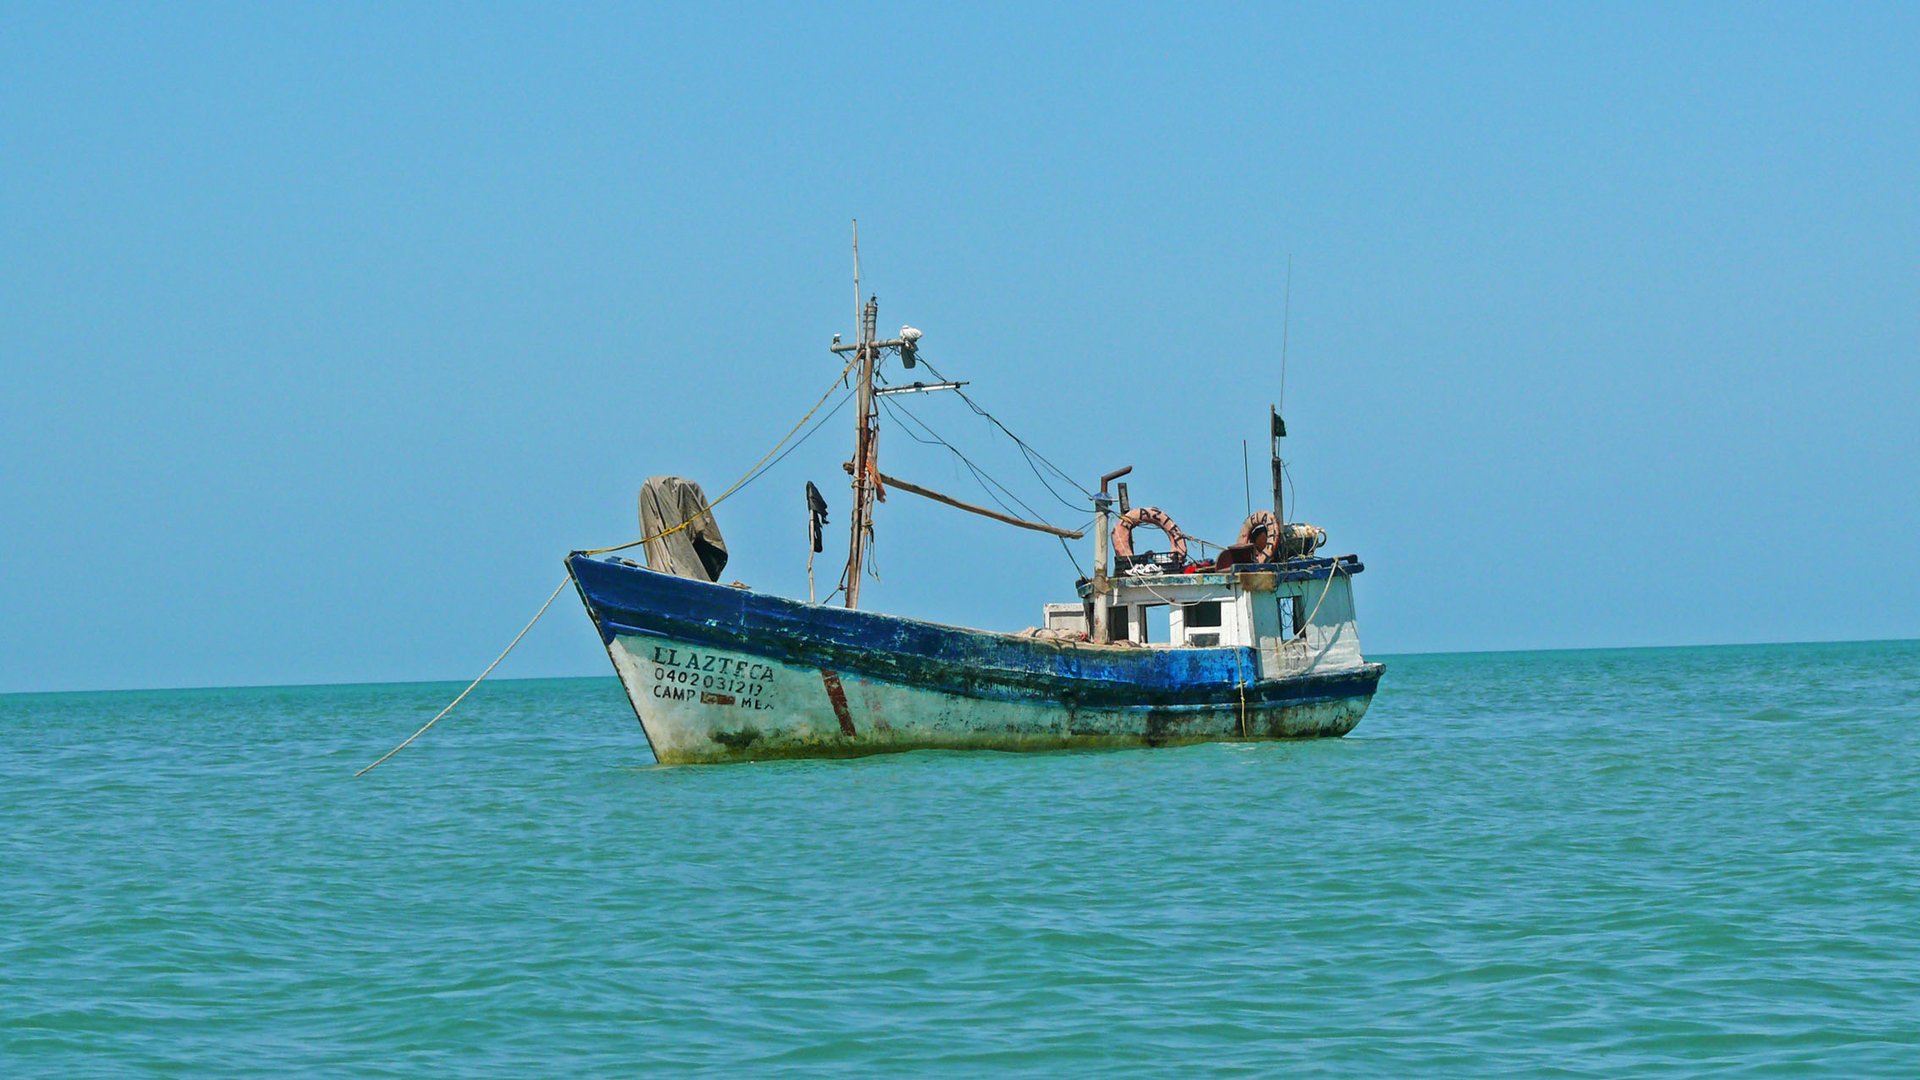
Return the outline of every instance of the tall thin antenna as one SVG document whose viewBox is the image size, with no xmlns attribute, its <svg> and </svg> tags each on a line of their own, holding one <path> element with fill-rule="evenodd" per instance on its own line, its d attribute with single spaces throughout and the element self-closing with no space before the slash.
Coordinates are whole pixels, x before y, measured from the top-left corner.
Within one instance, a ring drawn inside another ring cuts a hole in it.
<svg viewBox="0 0 1920 1080">
<path fill-rule="evenodd" d="M 1293 256 L 1288 253 L 1283 316 L 1283 336 L 1279 404 L 1282 409 L 1285 405 L 1285 397 L 1288 344 L 1290 325 L 1290 300 Z M 857 266 L 857 244 L 856 246 L 856 268 Z"/>
<path fill-rule="evenodd" d="M 854 280 L 855 306 L 855 326 L 857 335 L 862 319 L 862 301 L 858 243 L 857 219 L 852 220 L 852 245 Z M 1283 388 L 1284 386 L 1284 363 L 1283 365 Z"/>
</svg>

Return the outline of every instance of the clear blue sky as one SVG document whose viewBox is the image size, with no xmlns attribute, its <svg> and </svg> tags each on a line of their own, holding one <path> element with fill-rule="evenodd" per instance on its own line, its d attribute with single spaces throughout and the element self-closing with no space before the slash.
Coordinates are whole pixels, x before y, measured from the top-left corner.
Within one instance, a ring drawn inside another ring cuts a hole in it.
<svg viewBox="0 0 1920 1080">
<path fill-rule="evenodd" d="M 1278 383 L 1283 266 L 1295 265 L 1287 409 L 1300 512 L 1368 562 L 1358 601 L 1370 652 L 1920 637 L 1920 8 L 1912 5 L 867 6 L 4 5 L 0 59 L 0 691 L 471 677 L 560 579 L 564 552 L 635 536 L 634 491 L 648 473 L 684 473 L 719 491 L 794 421 L 837 369 L 827 339 L 853 329 L 847 222 L 857 215 L 882 327 L 922 326 L 927 356 L 1079 477 L 1132 463 L 1132 491 L 1204 537 L 1229 537 L 1242 516 L 1241 439 L 1259 440 Z M 1015 630 L 1070 593 L 1073 572 L 1057 544 L 897 496 L 880 510 L 876 609 Z M 801 484 L 813 478 L 833 501 L 832 551 L 844 543 L 848 411 L 720 513 L 739 579 L 804 596 Z M 565 596 L 501 674 L 600 674 L 608 666 L 583 613 Z M 1058 521 L 1072 518 L 957 400 L 916 400 L 916 412 Z M 882 436 L 883 469 L 980 499 L 957 463 L 894 428 Z"/>
</svg>

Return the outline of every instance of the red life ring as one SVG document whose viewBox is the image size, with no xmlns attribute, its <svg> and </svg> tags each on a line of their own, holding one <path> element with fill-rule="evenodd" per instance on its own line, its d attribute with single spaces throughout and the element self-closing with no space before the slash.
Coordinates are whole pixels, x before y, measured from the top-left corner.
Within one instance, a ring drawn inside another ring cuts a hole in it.
<svg viewBox="0 0 1920 1080">
<path fill-rule="evenodd" d="M 1280 530 L 1276 526 L 1276 518 L 1272 512 L 1265 509 L 1252 513 L 1243 524 L 1234 545 L 1236 547 L 1250 547 L 1254 549 L 1252 561 L 1256 563 L 1269 563 L 1273 561 L 1280 544 Z M 1254 539 L 1255 533 L 1264 533 L 1256 545 Z"/>
<path fill-rule="evenodd" d="M 1166 513 L 1155 507 L 1138 507 L 1129 511 L 1118 519 L 1113 528 L 1113 545 L 1115 556 L 1129 557 L 1134 554 L 1131 537 L 1134 526 L 1144 524 L 1158 528 L 1166 534 L 1171 545 L 1172 553 L 1184 560 L 1187 553 L 1187 540 L 1177 525 Z"/>
</svg>

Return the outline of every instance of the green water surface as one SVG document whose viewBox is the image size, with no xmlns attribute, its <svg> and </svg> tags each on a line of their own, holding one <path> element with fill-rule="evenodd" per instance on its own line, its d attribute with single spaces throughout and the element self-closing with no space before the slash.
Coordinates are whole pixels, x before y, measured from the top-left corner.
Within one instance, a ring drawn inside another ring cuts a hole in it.
<svg viewBox="0 0 1920 1080">
<path fill-rule="evenodd" d="M 459 688 L 439 684 L 0 697 L 0 1075 L 625 1075 L 657 1069 L 892 1074 L 1696 1075 L 1920 1075 L 1920 642 L 1397 658 L 1368 719 L 1346 740 L 1086 753 L 921 753 L 852 761 L 658 769 L 613 679 L 489 683 L 421 742 L 360 781 L 351 773 L 418 726 Z"/>
</svg>

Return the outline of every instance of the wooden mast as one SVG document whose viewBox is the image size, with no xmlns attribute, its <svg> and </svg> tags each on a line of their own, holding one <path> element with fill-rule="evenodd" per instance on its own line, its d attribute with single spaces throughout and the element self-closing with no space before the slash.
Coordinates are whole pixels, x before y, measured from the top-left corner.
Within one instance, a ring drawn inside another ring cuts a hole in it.
<svg viewBox="0 0 1920 1080">
<path fill-rule="evenodd" d="M 876 297 L 868 299 L 861 313 L 857 358 L 855 455 L 852 464 L 852 512 L 848 562 L 845 573 L 844 604 L 850 610 L 858 606 L 865 542 L 871 531 L 873 455 L 877 424 L 874 407 L 874 380 L 876 345 L 877 301 Z M 857 277 L 857 242 L 856 238 L 856 281 Z"/>
<path fill-rule="evenodd" d="M 873 534 L 872 512 L 881 481 L 875 462 L 878 423 L 875 371 L 885 350 L 896 350 L 907 369 L 915 366 L 920 332 L 904 325 L 899 337 L 881 340 L 877 335 L 877 297 L 869 296 L 862 304 L 856 220 L 853 226 L 854 285 L 858 326 L 857 342 L 844 345 L 836 334 L 830 350 L 836 354 L 855 353 L 856 438 L 854 456 L 847 466 L 852 475 L 852 504 L 848 558 L 843 578 L 844 607 L 857 609 L 866 544 Z M 954 382 L 896 388 L 888 392 L 914 392 L 957 388 L 966 383 Z"/>
</svg>

